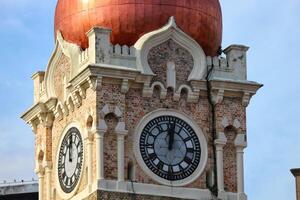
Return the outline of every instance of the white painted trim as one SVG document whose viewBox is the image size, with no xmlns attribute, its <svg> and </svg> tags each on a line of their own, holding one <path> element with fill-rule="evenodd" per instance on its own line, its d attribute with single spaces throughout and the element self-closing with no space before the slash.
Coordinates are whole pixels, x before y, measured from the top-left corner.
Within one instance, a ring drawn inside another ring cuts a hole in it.
<svg viewBox="0 0 300 200">
<path fill-rule="evenodd" d="M 183 199 L 188 200 L 188 199 L 199 200 L 209 200 L 213 199 L 211 192 L 207 189 L 186 188 L 182 187 L 174 187 L 157 185 L 132 182 L 122 182 L 122 187 L 120 187 L 120 182 L 113 180 L 101 180 L 97 182 L 94 182 L 92 191 L 90 193 L 87 188 L 70 199 L 73 200 L 80 200 L 84 199 L 90 195 L 98 190 L 110 192 L 129 193 L 134 194 L 154 196 L 161 197 L 171 197 Z M 221 200 L 237 200 L 237 194 L 229 192 L 222 192 L 224 199 Z"/>
<path fill-rule="evenodd" d="M 211 199 L 211 192 L 207 189 L 186 188 L 180 187 L 160 186 L 162 185 L 147 184 L 132 182 L 134 183 L 128 182 L 123 182 L 123 190 L 118 190 L 118 182 L 116 181 L 106 180 L 99 184 L 98 185 L 98 190 L 109 191 L 114 192 L 133 193 L 143 195 L 159 196 L 164 197 L 170 197 L 186 199 L 208 200 Z M 133 190 L 132 188 L 133 185 Z"/>
<path fill-rule="evenodd" d="M 54 50 L 49 61 L 46 69 L 45 78 L 45 82 L 46 94 L 48 98 L 55 97 L 56 97 L 54 86 L 54 75 L 57 63 L 58 63 L 63 54 L 63 52 L 61 46 L 60 46 L 58 41 L 56 41 Z"/>
<path fill-rule="evenodd" d="M 143 74 L 154 75 L 148 63 L 148 59 L 147 59 L 149 51 L 154 47 L 170 39 L 174 40 L 178 44 L 187 50 L 193 57 L 194 64 L 193 69 L 188 78 L 188 80 L 199 80 L 204 79 L 207 70 L 206 63 L 206 56 L 203 50 L 199 44 L 192 38 L 180 29 L 176 24 L 174 17 L 170 17 L 169 21 L 166 25 L 159 29 L 148 33 L 144 35 L 136 42 L 134 46 L 136 50 L 137 68 Z"/>
<path fill-rule="evenodd" d="M 205 137 L 201 129 L 194 120 L 185 114 L 177 110 L 169 109 L 159 109 L 149 113 L 142 118 L 137 126 L 135 130 L 135 141 L 133 146 L 133 150 L 136 158 L 139 164 L 149 177 L 153 178 L 156 181 L 162 184 L 172 186 L 183 186 L 193 182 L 199 177 L 204 170 L 207 162 L 208 153 L 207 146 L 207 142 Z M 139 151 L 140 148 L 139 143 L 139 139 L 142 131 L 145 126 L 149 122 L 153 119 L 163 115 L 168 115 L 180 118 L 190 125 L 198 136 L 201 147 L 201 157 L 199 165 L 195 171 L 192 175 L 182 180 L 178 181 L 168 181 L 158 176 L 151 171 L 145 164 Z"/>
<path fill-rule="evenodd" d="M 58 170 L 58 163 L 60 148 L 61 145 L 64 137 L 70 128 L 74 127 L 78 129 L 80 131 L 84 148 L 82 149 L 85 149 L 85 142 L 84 138 L 88 137 L 86 131 L 81 127 L 79 122 L 75 121 L 74 121 L 70 123 L 64 128 L 64 129 L 60 137 L 59 144 L 58 142 L 58 147 L 56 150 L 56 160 L 54 166 L 53 172 L 54 172 L 55 185 L 57 189 L 58 195 L 62 198 L 67 200 L 68 199 L 75 195 L 78 190 L 82 180 L 85 167 L 85 151 L 83 151 L 83 160 L 82 169 L 80 177 L 80 179 L 77 184 L 77 185 L 71 193 L 65 193 L 61 188 L 59 181 L 58 174 L 57 176 Z"/>
</svg>

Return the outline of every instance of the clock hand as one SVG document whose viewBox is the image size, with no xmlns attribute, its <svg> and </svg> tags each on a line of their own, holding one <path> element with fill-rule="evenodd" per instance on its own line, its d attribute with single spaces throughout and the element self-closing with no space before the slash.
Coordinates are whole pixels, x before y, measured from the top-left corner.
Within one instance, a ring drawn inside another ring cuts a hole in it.
<svg viewBox="0 0 300 200">
<path fill-rule="evenodd" d="M 69 141 L 69 162 L 72 162 L 72 135 Z"/>
<path fill-rule="evenodd" d="M 175 124 L 174 122 L 171 122 L 171 126 L 169 130 L 168 129 L 169 141 L 168 149 L 171 150 L 173 149 L 174 138 Z"/>
</svg>

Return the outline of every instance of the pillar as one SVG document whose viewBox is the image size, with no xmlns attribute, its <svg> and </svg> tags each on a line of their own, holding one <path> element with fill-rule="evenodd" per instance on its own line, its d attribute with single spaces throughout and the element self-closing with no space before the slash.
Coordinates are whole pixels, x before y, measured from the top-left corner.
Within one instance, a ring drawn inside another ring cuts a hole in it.
<svg viewBox="0 0 300 200">
<path fill-rule="evenodd" d="M 217 168 L 217 182 L 219 195 L 218 196 L 221 200 L 224 193 L 224 175 L 223 158 L 223 147 L 226 145 L 227 141 L 226 137 L 224 133 L 219 133 L 217 138 L 214 143 L 216 148 L 216 152 Z"/>
<path fill-rule="evenodd" d="M 37 176 L 38 174 L 39 186 L 39 200 L 44 200 L 44 172 L 45 172 L 43 168 L 41 167 L 37 170 L 36 171 Z"/>
<path fill-rule="evenodd" d="M 246 200 L 247 198 L 247 197 L 244 190 L 244 157 L 243 159 L 244 152 L 244 148 L 248 147 L 247 146 L 247 143 L 245 138 L 245 134 L 238 134 L 235 140 L 236 153 L 237 177 L 237 190 L 238 196 L 237 200 Z"/>
<path fill-rule="evenodd" d="M 105 134 L 104 130 L 98 130 L 95 135 L 96 147 L 96 172 L 97 170 L 96 176 L 97 180 L 103 180 L 104 178 L 104 132 Z"/>
<path fill-rule="evenodd" d="M 124 175 L 125 173 L 125 152 L 124 154 L 125 148 L 124 149 L 125 143 L 125 137 L 129 131 L 125 130 L 125 123 L 123 122 L 119 122 L 115 130 L 116 134 L 117 134 L 118 152 L 118 189 L 122 189 L 124 185 L 122 185 L 125 179 Z"/>
<path fill-rule="evenodd" d="M 88 137 L 86 138 L 88 158 L 88 185 L 90 190 L 93 182 L 93 174 L 92 176 L 93 170 L 93 162 L 92 164 L 93 160 L 92 159 L 93 153 L 92 148 L 93 150 L 93 137 L 91 136 L 93 136 L 89 131 L 88 133 Z"/>
<path fill-rule="evenodd" d="M 296 200 L 300 200 L 300 169 L 291 169 L 291 173 L 294 175 L 296 182 Z"/>
<path fill-rule="evenodd" d="M 107 127 L 105 121 L 102 119 L 100 119 L 99 124 L 99 128 L 100 129 L 96 130 L 95 136 L 96 144 L 96 157 L 97 161 L 96 164 L 97 172 L 96 174 L 97 180 L 104 180 L 105 175 L 104 174 L 104 134 L 106 133 L 107 129 Z"/>
<path fill-rule="evenodd" d="M 45 187 L 46 185 L 45 194 L 46 200 L 51 200 L 51 179 L 52 167 L 52 163 L 50 162 L 46 162 L 45 167 L 44 165 L 45 169 Z"/>
</svg>

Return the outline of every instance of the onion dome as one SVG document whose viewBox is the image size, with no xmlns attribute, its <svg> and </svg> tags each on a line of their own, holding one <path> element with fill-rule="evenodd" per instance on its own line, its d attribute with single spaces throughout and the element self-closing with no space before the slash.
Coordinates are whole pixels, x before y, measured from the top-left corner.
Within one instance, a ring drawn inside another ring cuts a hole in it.
<svg viewBox="0 0 300 200">
<path fill-rule="evenodd" d="M 131 46 L 144 34 L 160 28 L 168 22 L 169 17 L 174 16 L 177 24 L 181 29 L 199 43 L 207 55 L 213 56 L 217 55 L 218 50 L 221 45 L 222 35 L 222 15 L 219 0 L 58 0 L 55 16 L 55 33 L 60 30 L 65 40 L 79 45 L 84 49 L 88 47 L 88 40 L 86 33 L 93 27 L 98 26 L 108 28 L 112 30 L 111 39 L 112 44 L 118 44 Z"/>
</svg>

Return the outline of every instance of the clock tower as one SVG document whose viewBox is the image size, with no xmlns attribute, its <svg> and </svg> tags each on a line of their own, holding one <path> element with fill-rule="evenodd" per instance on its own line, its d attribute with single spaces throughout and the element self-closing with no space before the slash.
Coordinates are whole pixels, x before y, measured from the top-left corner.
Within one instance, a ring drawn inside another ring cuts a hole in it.
<svg viewBox="0 0 300 200">
<path fill-rule="evenodd" d="M 35 135 L 35 152 L 36 170 L 39 180 L 39 200 L 75 200 L 138 199 L 143 200 L 170 199 L 200 199 L 245 200 L 244 181 L 243 152 L 247 145 L 246 116 L 246 109 L 251 98 L 262 85 L 247 79 L 247 69 L 246 54 L 248 47 L 241 45 L 233 45 L 221 50 L 222 28 L 222 16 L 219 0 L 144 1 L 106 0 L 58 0 L 55 17 L 55 47 L 45 72 L 37 72 L 32 76 L 34 83 L 34 104 L 22 117 L 32 128 Z"/>
</svg>

